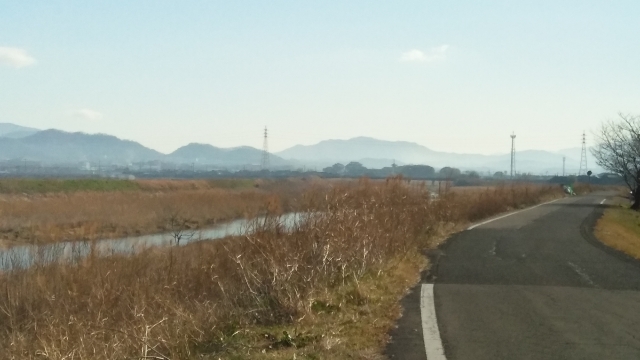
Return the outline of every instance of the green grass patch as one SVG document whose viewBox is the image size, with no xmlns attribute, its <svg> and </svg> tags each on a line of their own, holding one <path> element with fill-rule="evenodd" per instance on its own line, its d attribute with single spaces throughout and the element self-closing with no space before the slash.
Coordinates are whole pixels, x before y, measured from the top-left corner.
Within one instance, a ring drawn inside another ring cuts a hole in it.
<svg viewBox="0 0 640 360">
<path fill-rule="evenodd" d="M 136 190 L 140 189 L 139 184 L 134 181 L 125 180 L 103 179 L 0 179 L 0 193 L 6 194 L 23 193 L 31 194 L 36 193 L 74 192 L 81 191 L 119 191 Z"/>
</svg>

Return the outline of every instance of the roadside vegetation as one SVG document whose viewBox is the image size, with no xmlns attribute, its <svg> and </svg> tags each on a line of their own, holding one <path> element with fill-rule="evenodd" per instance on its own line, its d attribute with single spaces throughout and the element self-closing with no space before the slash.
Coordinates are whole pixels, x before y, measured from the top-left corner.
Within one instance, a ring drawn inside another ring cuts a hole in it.
<svg viewBox="0 0 640 360">
<path fill-rule="evenodd" d="M 400 313 L 399 300 L 419 279 L 420 272 L 428 265 L 422 251 L 436 245 L 449 234 L 472 222 L 506 211 L 527 206 L 562 195 L 560 187 L 523 184 L 498 186 L 464 194 L 450 192 L 434 201 L 424 186 L 409 186 L 401 179 L 390 179 L 384 182 L 363 181 L 333 184 L 330 188 L 307 187 L 296 208 L 305 214 L 292 228 L 285 228 L 278 220 L 283 206 L 279 197 L 265 198 L 266 219 L 255 222 L 245 236 L 191 244 L 181 247 L 152 248 L 134 256 L 87 257 L 69 265 L 61 264 L 37 265 L 28 269 L 11 271 L 0 275 L 0 359 L 379 359 L 390 329 Z"/>
<path fill-rule="evenodd" d="M 315 186 L 323 186 L 320 181 L 295 179 L 272 180 L 225 179 L 221 180 L 144 180 L 138 181 L 89 179 L 85 180 L 0 179 L 0 245 L 32 244 L 79 240 L 90 240 L 159 233 L 174 230 L 171 219 L 178 215 L 182 218 L 184 227 L 192 230 L 239 218 L 250 218 L 265 212 L 265 206 L 276 197 L 282 212 L 297 210 L 298 200 L 304 191 Z"/>
<path fill-rule="evenodd" d="M 595 230 L 595 234 L 598 239 L 605 244 L 613 248 L 623 252 L 637 259 L 640 259 L 640 213 L 630 208 L 631 203 L 626 197 L 618 196 L 611 200 L 611 203 L 597 223 Z"/>
</svg>

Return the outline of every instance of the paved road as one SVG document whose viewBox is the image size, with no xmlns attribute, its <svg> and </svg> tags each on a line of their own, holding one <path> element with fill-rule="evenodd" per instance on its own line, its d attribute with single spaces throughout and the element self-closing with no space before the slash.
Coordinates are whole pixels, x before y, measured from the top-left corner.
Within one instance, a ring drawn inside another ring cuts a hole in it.
<svg viewBox="0 0 640 360">
<path fill-rule="evenodd" d="M 506 217 L 457 234 L 433 254 L 434 265 L 422 282 L 436 285 L 422 285 L 414 289 L 403 301 L 405 311 L 386 351 L 390 359 L 427 359 L 426 352 L 432 351 L 429 360 L 536 359 L 640 359 L 640 263 L 601 245 L 592 235 L 592 229 L 604 206 L 599 204 L 606 196 L 597 194 L 581 197 L 567 198 Z M 435 312 L 436 321 L 429 320 L 429 309 Z"/>
</svg>

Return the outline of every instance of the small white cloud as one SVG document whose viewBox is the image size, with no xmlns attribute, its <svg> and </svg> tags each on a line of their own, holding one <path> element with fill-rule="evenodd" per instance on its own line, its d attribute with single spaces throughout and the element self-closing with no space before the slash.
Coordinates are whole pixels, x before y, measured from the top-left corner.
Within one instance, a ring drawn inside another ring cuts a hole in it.
<svg viewBox="0 0 640 360">
<path fill-rule="evenodd" d="M 73 110 L 72 114 L 77 117 L 82 119 L 94 121 L 101 120 L 104 116 L 103 114 L 97 111 L 89 109 L 78 109 L 74 111 Z"/>
<path fill-rule="evenodd" d="M 440 45 L 442 46 L 435 47 L 426 52 L 417 49 L 413 49 L 402 54 L 400 58 L 400 62 L 431 62 L 444 61 L 446 58 L 446 53 L 450 45 Z"/>
<path fill-rule="evenodd" d="M 0 64 L 7 65 L 16 68 L 20 68 L 33 65 L 36 63 L 36 59 L 29 55 L 24 49 L 9 47 L 0 47 Z"/>
<path fill-rule="evenodd" d="M 420 50 L 414 49 L 407 52 L 403 53 L 400 59 L 400 61 L 407 62 L 421 62 L 426 60 L 426 54 Z"/>
</svg>

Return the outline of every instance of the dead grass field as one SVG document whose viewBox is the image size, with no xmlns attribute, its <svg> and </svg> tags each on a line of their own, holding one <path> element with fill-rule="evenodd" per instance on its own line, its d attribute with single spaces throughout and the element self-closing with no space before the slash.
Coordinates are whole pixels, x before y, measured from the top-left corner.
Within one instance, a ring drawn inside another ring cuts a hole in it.
<svg viewBox="0 0 640 360">
<path fill-rule="evenodd" d="M 225 180 L 146 180 L 133 182 L 118 180 L 92 182 L 67 180 L 4 180 L 0 181 L 0 190 L 5 191 L 0 196 L 0 244 L 9 245 L 23 243 L 46 243 L 70 240 L 89 240 L 147 234 L 168 231 L 173 224 L 170 220 L 178 215 L 186 227 L 192 229 L 211 226 L 219 222 L 240 218 L 250 218 L 265 212 L 267 207 L 281 211 L 292 211 L 296 209 L 303 192 L 311 188 L 324 186 L 320 180 L 260 180 L 233 179 Z"/>
<path fill-rule="evenodd" d="M 609 208 L 605 210 L 604 214 L 599 220 L 595 229 L 595 234 L 597 238 L 605 244 L 611 247 L 626 253 L 640 260 L 640 213 L 629 209 L 629 200 L 622 197 L 616 197 L 611 203 Z"/>
<path fill-rule="evenodd" d="M 379 359 L 390 329 L 400 312 L 398 302 L 408 289 L 419 280 L 419 272 L 427 266 L 422 250 L 436 245 L 452 231 L 472 221 L 562 195 L 557 187 L 524 184 L 512 187 L 498 187 L 463 196 L 453 192 L 435 202 L 421 187 L 407 187 L 402 181 L 391 179 L 385 182 L 341 184 L 328 189 L 311 189 L 304 194 L 299 208 L 311 215 L 286 232 L 273 216 L 255 225 L 253 231 L 244 236 L 217 241 L 196 243 L 181 247 L 155 248 L 134 256 L 89 257 L 76 265 L 37 265 L 29 269 L 12 271 L 0 275 L 0 359 L 333 359 Z"/>
</svg>

